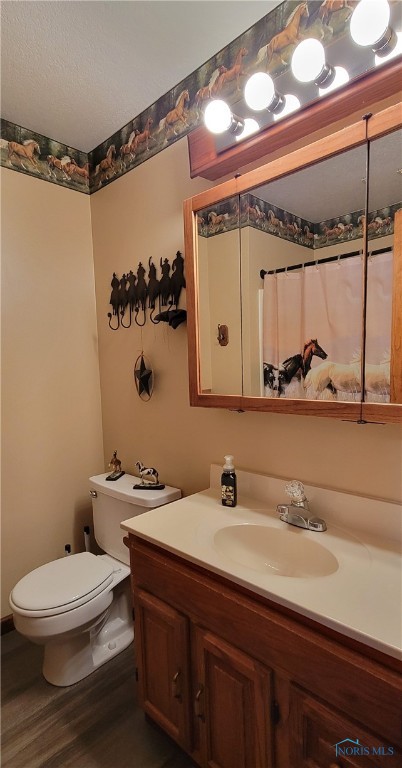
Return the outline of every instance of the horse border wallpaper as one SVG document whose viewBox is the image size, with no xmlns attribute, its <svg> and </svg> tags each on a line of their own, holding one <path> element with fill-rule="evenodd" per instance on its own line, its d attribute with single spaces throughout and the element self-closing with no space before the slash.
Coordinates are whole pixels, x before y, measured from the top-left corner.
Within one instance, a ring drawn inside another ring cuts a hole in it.
<svg viewBox="0 0 402 768">
<path fill-rule="evenodd" d="M 299 41 L 305 37 L 316 37 L 325 44 L 339 39 L 349 33 L 348 23 L 357 0 L 339 0 L 335 9 L 331 0 L 286 0 L 279 5 L 132 120 L 87 154 L 5 120 L 1 123 L 0 163 L 5 167 L 78 191 L 91 194 L 120 177 L 198 127 L 201 122 L 203 104 L 212 97 L 223 96 L 230 104 L 237 100 L 245 78 L 262 69 L 273 75 L 279 75 L 289 70 L 292 53 Z"/>
<path fill-rule="evenodd" d="M 241 196 L 239 217 L 239 197 L 233 197 L 197 212 L 197 227 L 199 236 L 209 238 L 240 227 L 250 226 L 268 234 L 284 239 L 314 250 L 338 243 L 352 241 L 363 237 L 364 209 L 348 213 L 320 222 L 310 222 L 257 197 L 250 192 Z M 402 208 L 402 201 L 385 208 L 370 212 L 368 224 L 369 241 L 394 233 L 394 219 L 396 211 Z"/>
<path fill-rule="evenodd" d="M 88 194 L 89 190 L 89 167 L 87 153 L 67 146 L 44 136 L 10 122 L 2 119 L 1 124 L 0 157 L 2 166 L 29 175 Z"/>
</svg>

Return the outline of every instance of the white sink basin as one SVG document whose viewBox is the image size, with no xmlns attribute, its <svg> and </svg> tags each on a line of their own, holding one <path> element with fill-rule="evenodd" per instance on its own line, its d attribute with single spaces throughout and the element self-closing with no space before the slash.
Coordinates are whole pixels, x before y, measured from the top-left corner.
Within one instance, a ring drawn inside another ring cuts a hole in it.
<svg viewBox="0 0 402 768">
<path fill-rule="evenodd" d="M 338 570 L 339 564 L 335 556 L 322 544 L 312 539 L 301 529 L 289 526 L 286 530 L 263 525 L 251 524 L 239 524 L 221 528 L 214 534 L 214 545 L 217 551 L 237 563 L 258 572 L 264 572 L 270 575 L 304 578 L 325 576 L 333 573 Z M 320 536 L 320 534 L 310 534 L 314 536 Z"/>
</svg>

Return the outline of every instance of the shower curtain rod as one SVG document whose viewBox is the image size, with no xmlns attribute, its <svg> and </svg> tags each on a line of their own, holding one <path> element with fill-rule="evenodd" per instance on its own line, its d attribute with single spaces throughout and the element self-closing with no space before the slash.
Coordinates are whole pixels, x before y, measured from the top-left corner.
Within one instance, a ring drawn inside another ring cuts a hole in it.
<svg viewBox="0 0 402 768">
<path fill-rule="evenodd" d="M 315 260 L 287 267 L 284 267 L 267 271 L 265 270 L 260 270 L 260 276 L 263 280 L 265 275 L 270 275 L 302 269 L 302 268 L 335 261 L 362 255 L 363 252 L 361 250 Z M 372 251 L 367 256 L 374 256 L 392 251 L 392 247 L 388 247 Z"/>
</svg>

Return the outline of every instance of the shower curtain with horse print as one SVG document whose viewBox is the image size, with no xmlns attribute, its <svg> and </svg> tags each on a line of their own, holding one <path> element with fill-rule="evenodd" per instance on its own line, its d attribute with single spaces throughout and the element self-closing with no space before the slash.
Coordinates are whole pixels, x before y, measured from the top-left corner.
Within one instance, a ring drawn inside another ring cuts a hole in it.
<svg viewBox="0 0 402 768">
<path fill-rule="evenodd" d="M 361 400 L 361 352 L 363 285 L 363 263 L 361 255 L 324 263 L 320 263 L 297 270 L 264 275 L 263 327 L 263 375 L 265 396 L 314 399 Z M 365 388 L 367 399 L 384 402 L 389 401 L 389 385 L 391 318 L 392 251 L 368 258 L 368 277 Z"/>
</svg>

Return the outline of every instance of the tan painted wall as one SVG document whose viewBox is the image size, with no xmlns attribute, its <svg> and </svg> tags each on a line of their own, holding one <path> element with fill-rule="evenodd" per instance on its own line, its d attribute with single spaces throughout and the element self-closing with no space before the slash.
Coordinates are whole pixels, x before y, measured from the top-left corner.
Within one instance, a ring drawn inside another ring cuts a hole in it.
<svg viewBox="0 0 402 768">
<path fill-rule="evenodd" d="M 112 273 L 135 269 L 139 260 L 173 258 L 176 250 L 183 248 L 182 200 L 206 188 L 207 182 L 199 179 L 190 181 L 186 141 L 182 140 L 91 197 L 104 432 L 105 462 L 109 460 L 113 449 L 117 448 L 126 468 L 132 471 L 138 459 L 159 469 L 162 481 L 181 487 L 186 494 L 207 487 L 210 462 L 221 462 L 225 453 L 233 453 L 238 467 L 286 477 L 295 477 L 310 483 L 397 500 L 401 498 L 401 431 L 399 426 L 358 425 L 330 419 L 253 413 L 240 414 L 221 410 L 189 408 L 188 390 L 186 325 L 174 330 L 164 325 L 154 326 L 148 323 L 142 331 L 137 327 L 113 332 L 108 329 L 107 318 Z M 138 400 L 133 381 L 133 365 L 142 348 L 155 372 L 155 392 L 149 403 Z"/>
<path fill-rule="evenodd" d="M 82 526 L 91 522 L 91 506 L 88 495 L 87 479 L 91 474 L 103 471 L 103 456 L 93 268 L 89 197 L 6 169 L 2 169 L 2 379 L 3 383 L 2 438 L 2 599 L 1 616 L 9 615 L 8 594 L 18 579 L 37 566 L 63 555 L 65 543 L 71 543 L 76 551 L 83 548 Z"/>
</svg>

